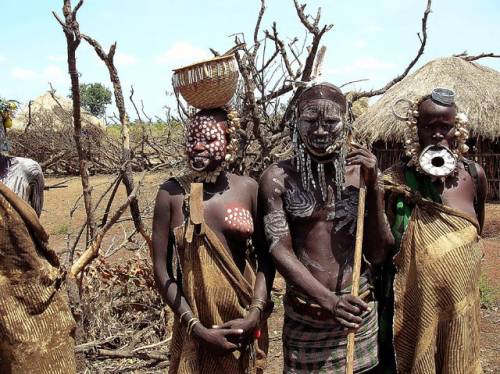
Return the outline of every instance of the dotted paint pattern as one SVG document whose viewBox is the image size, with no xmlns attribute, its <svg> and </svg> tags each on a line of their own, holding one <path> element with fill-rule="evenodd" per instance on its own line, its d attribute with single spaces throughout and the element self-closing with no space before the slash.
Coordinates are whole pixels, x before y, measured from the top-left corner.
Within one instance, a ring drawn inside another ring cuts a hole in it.
<svg viewBox="0 0 500 374">
<path fill-rule="evenodd" d="M 188 132 L 186 140 L 186 148 L 188 153 L 192 154 L 194 148 L 197 143 L 201 143 L 210 153 L 217 160 L 222 160 L 225 155 L 227 143 L 224 129 L 219 121 L 219 124 L 213 116 L 199 116 L 192 119 L 188 126 Z"/>
<path fill-rule="evenodd" d="M 232 208 L 228 208 L 225 215 L 224 220 L 228 224 L 232 227 L 248 233 L 252 233 L 254 228 L 251 212 L 243 208 L 234 207 Z"/>
</svg>

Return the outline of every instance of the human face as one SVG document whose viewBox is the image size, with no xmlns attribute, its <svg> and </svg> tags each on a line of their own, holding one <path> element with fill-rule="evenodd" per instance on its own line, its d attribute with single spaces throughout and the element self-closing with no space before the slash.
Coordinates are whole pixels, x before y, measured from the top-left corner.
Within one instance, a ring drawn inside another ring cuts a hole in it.
<svg viewBox="0 0 500 374">
<path fill-rule="evenodd" d="M 226 125 L 225 121 L 218 121 L 212 116 L 202 116 L 195 116 L 188 125 L 186 140 L 186 150 L 191 168 L 196 171 L 211 171 L 215 169 L 221 164 L 225 157 L 227 144 L 226 135 Z"/>
<path fill-rule="evenodd" d="M 316 156 L 325 156 L 331 153 L 331 147 L 338 140 L 342 133 L 343 126 L 342 119 L 342 106 L 334 101 L 326 99 L 312 99 L 300 104 L 300 112 L 298 120 L 298 128 L 299 134 L 307 150 L 312 154 Z"/>
<path fill-rule="evenodd" d="M 422 148 L 432 145 L 444 146 L 451 149 L 456 146 L 455 133 L 455 125 L 456 109 L 453 107 L 440 105 L 435 103 L 430 99 L 423 101 L 419 108 L 419 115 L 417 124 L 419 141 Z"/>
</svg>

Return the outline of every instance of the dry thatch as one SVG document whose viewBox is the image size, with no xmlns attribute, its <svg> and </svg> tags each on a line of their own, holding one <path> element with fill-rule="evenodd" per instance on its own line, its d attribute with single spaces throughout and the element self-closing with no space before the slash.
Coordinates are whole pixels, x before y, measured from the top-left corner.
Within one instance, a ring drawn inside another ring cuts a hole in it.
<svg viewBox="0 0 500 374">
<path fill-rule="evenodd" d="M 50 125 L 57 129 L 61 129 L 66 125 L 71 125 L 72 121 L 72 116 L 73 104 L 71 99 L 54 94 L 54 99 L 48 91 L 46 93 L 31 101 L 31 112 L 28 104 L 22 106 L 13 121 L 13 129 L 24 130 L 27 125 L 36 122 L 40 122 L 41 118 L 46 117 L 50 115 L 52 119 L 49 123 L 45 123 L 46 126 Z M 105 125 L 103 121 L 89 113 L 82 108 L 81 118 L 83 126 L 92 126 L 105 129 Z M 31 123 L 30 122 L 30 113 L 31 115 Z"/>
<path fill-rule="evenodd" d="M 405 124 L 394 117 L 391 109 L 394 102 L 400 98 L 412 99 L 431 93 L 432 89 L 439 87 L 450 88 L 456 92 L 456 101 L 460 111 L 467 113 L 470 121 L 473 135 L 489 139 L 500 138 L 500 72 L 457 57 L 434 59 L 392 87 L 365 113 L 354 122 L 354 127 L 361 138 L 370 143 L 380 140 L 387 142 L 402 142 Z"/>
</svg>

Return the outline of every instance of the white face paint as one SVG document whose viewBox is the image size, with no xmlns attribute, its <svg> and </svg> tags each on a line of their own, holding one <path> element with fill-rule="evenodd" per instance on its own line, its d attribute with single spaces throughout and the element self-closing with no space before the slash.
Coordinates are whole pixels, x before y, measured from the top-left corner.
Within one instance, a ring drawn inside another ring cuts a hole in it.
<svg viewBox="0 0 500 374">
<path fill-rule="evenodd" d="M 324 156 L 330 154 L 334 149 L 338 149 L 334 145 L 341 138 L 343 127 L 341 106 L 337 103 L 333 101 L 325 99 L 316 99 L 308 101 L 302 106 L 298 120 L 297 126 L 300 137 L 308 152 L 316 156 Z"/>
<path fill-rule="evenodd" d="M 223 160 L 226 153 L 227 143 L 224 122 L 219 122 L 212 116 L 196 116 L 188 125 L 186 139 L 186 149 L 189 159 L 190 167 L 196 171 L 206 171 L 215 169 Z"/>
</svg>

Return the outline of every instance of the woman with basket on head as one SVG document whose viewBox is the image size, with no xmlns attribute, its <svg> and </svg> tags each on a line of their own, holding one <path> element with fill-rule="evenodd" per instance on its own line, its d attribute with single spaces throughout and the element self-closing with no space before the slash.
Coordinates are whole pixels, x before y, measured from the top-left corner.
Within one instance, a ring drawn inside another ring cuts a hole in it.
<svg viewBox="0 0 500 374">
<path fill-rule="evenodd" d="M 225 56 L 174 71 L 173 85 L 191 105 L 200 109 L 189 121 L 186 127 L 186 148 L 189 170 L 185 175 L 169 179 L 161 185 L 157 196 L 153 221 L 153 258 L 155 278 L 160 292 L 175 314 L 171 346 L 170 373 L 250 373 L 263 372 L 267 348 L 267 329 L 264 321 L 273 305 L 268 298 L 275 271 L 269 267 L 272 262 L 262 257 L 268 255 L 261 247 L 261 231 L 256 220 L 257 183 L 251 178 L 229 173 L 226 169 L 227 163 L 232 161 L 236 148 L 236 131 L 239 122 L 236 113 L 224 106 L 235 93 L 238 77 L 238 70 L 233 56 Z M 258 272 L 253 269 L 247 257 L 248 239 L 253 239 L 257 253 Z"/>
</svg>

